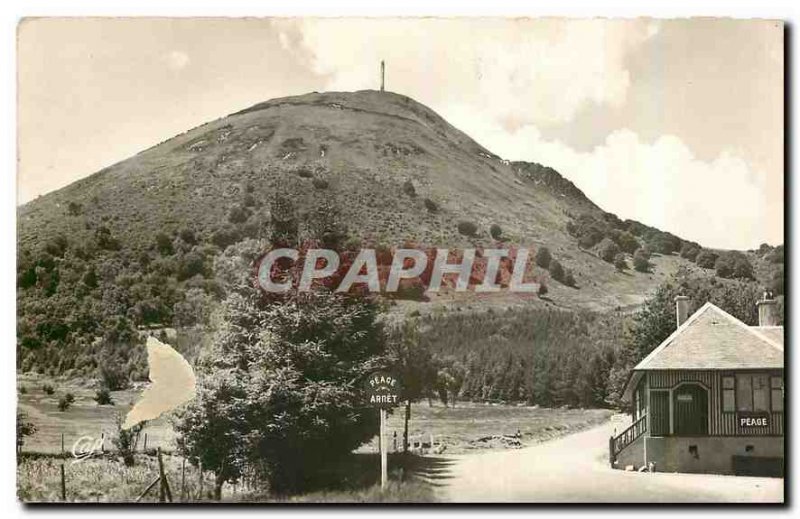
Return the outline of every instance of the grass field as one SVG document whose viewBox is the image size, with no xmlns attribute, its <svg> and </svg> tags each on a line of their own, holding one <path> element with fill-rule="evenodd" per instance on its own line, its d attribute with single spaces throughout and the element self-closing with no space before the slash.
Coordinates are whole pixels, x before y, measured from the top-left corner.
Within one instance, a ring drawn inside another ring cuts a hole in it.
<svg viewBox="0 0 800 519">
<path fill-rule="evenodd" d="M 289 498 L 276 499 L 260 488 L 226 485 L 223 492 L 224 501 L 293 502 L 425 502 L 434 499 L 428 477 L 436 471 L 441 459 L 429 455 L 433 453 L 447 455 L 491 449 L 513 449 L 582 430 L 606 421 L 612 413 L 608 410 L 586 409 L 549 409 L 527 406 L 458 403 L 456 408 L 422 402 L 413 405 L 409 431 L 411 440 L 426 444 L 422 456 L 390 455 L 390 488 L 382 492 L 376 486 L 379 470 L 376 439 L 364 445 L 340 464 L 314 476 L 318 480 L 307 493 Z M 25 501 L 61 501 L 60 465 L 65 464 L 67 501 L 129 502 L 135 500 L 158 475 L 156 457 L 139 453 L 135 467 L 127 468 L 111 453 L 74 463 L 70 453 L 74 442 L 85 435 L 96 439 L 104 432 L 106 451 L 111 451 L 117 414 L 125 415 L 143 387 L 112 393 L 115 406 L 99 406 L 94 400 L 94 386 L 91 382 L 46 378 L 28 374 L 18 376 L 18 404 L 37 428 L 36 434 L 26 439 L 17 467 L 19 498 Z M 208 500 L 214 476 L 206 472 L 201 494 L 199 470 L 187 464 L 182 468 L 183 459 L 173 454 L 175 436 L 168 419 L 163 417 L 147 424 L 148 450 L 160 446 L 165 453 L 164 462 L 175 500 L 180 500 L 181 481 L 184 481 L 183 500 Z M 398 408 L 388 417 L 390 451 L 402 448 L 403 408 Z M 67 411 L 58 411 L 57 402 L 67 391 L 75 395 L 75 401 Z M 158 489 L 153 489 L 141 502 L 152 502 L 158 499 Z M 48 396 L 42 388 L 46 382 L 56 390 Z M 65 457 L 60 457 L 62 432 L 64 436 Z M 431 434 L 434 438 L 435 448 L 429 448 Z"/>
<path fill-rule="evenodd" d="M 489 404 L 465 402 L 457 404 L 455 408 L 445 407 L 436 401 L 430 406 L 425 402 L 412 404 L 411 420 L 409 426 L 409 438 L 429 445 L 432 434 L 436 445 L 445 445 L 444 454 L 464 453 L 477 450 L 517 448 L 579 431 L 604 422 L 610 418 L 612 411 L 602 409 L 550 409 L 533 406 Z M 402 444 L 404 409 L 398 408 L 388 417 L 389 437 L 393 448 L 395 433 L 398 450 Z M 377 439 L 360 449 L 376 451 L 378 447 Z"/>
</svg>

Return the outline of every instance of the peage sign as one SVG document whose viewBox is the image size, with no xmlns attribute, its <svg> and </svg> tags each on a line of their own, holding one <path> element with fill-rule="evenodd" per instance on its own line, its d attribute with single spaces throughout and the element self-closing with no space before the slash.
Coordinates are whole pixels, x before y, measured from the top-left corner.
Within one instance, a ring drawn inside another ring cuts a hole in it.
<svg viewBox="0 0 800 519">
<path fill-rule="evenodd" d="M 400 385 L 397 379 L 392 375 L 386 372 L 378 372 L 371 375 L 367 381 L 367 385 L 368 401 L 371 406 L 381 408 L 389 408 L 397 406 L 400 398 Z"/>
</svg>

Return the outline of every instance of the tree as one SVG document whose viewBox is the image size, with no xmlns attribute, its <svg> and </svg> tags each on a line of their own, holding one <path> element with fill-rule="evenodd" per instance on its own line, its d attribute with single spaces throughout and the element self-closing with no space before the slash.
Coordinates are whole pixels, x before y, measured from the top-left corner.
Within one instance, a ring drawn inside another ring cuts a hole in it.
<svg viewBox="0 0 800 519">
<path fill-rule="evenodd" d="M 385 366 L 383 329 L 377 320 L 378 306 L 369 300 L 331 292 L 326 287 L 310 292 L 266 295 L 252 286 L 243 285 L 228 295 L 223 305 L 223 324 L 215 337 L 213 348 L 199 361 L 197 397 L 182 411 L 175 425 L 179 449 L 194 465 L 202 460 L 203 467 L 215 472 L 215 493 L 218 498 L 225 481 L 237 481 L 246 466 L 268 481 L 273 492 L 288 493 L 301 489 L 316 469 L 350 452 L 375 434 L 377 427 L 374 409 L 366 408 L 364 383 L 370 373 Z"/>
<path fill-rule="evenodd" d="M 623 231 L 618 234 L 616 240 L 615 240 L 622 251 L 631 254 L 633 254 L 638 247 L 639 249 L 639 243 L 634 235 L 627 231 Z"/>
<path fill-rule="evenodd" d="M 753 279 L 753 268 L 746 256 L 742 253 L 737 251 L 730 251 L 719 256 L 715 264 L 716 275 L 723 278 L 732 278 Z"/>
<path fill-rule="evenodd" d="M 612 263 L 614 262 L 616 256 L 620 251 L 618 245 L 608 238 L 604 238 L 601 242 L 599 246 L 599 254 L 602 259 L 607 262 Z"/>
<path fill-rule="evenodd" d="M 536 265 L 542 268 L 547 269 L 549 268 L 552 258 L 550 250 L 546 247 L 542 245 L 537 252 L 535 258 Z"/>
<path fill-rule="evenodd" d="M 411 403 L 419 400 L 430 393 L 436 387 L 437 377 L 437 367 L 429 350 L 421 343 L 418 323 L 415 319 L 407 318 L 391 335 L 392 339 L 387 344 L 387 357 L 391 367 L 391 371 L 402 381 L 402 390 L 401 399 L 405 401 L 404 414 L 403 452 L 408 452 L 408 426 L 411 414 Z"/>
<path fill-rule="evenodd" d="M 715 252 L 707 250 L 701 250 L 698 254 L 695 261 L 698 266 L 704 268 L 715 268 L 715 266 L 718 256 Z"/>
<path fill-rule="evenodd" d="M 501 240 L 502 236 L 502 229 L 499 225 L 495 223 L 490 226 L 490 234 L 494 240 Z"/>
<path fill-rule="evenodd" d="M 550 269 L 549 267 L 550 274 L 555 281 L 563 282 L 565 273 L 562 265 L 557 260 L 553 259 L 550 263 Z"/>
<path fill-rule="evenodd" d="M 38 430 L 33 422 L 29 421 L 26 413 L 21 411 L 17 411 L 16 418 L 16 432 L 17 452 L 20 453 L 26 437 L 31 436 Z"/>
<path fill-rule="evenodd" d="M 576 281 L 573 273 L 571 270 L 567 270 L 564 277 L 564 284 L 567 286 L 572 287 L 576 287 Z"/>
<path fill-rule="evenodd" d="M 156 249 L 161 255 L 165 256 L 172 255 L 174 252 L 172 240 L 168 235 L 163 232 L 160 232 L 155 235 L 155 241 Z"/>
<path fill-rule="evenodd" d="M 649 272 L 651 265 L 649 259 L 649 254 L 641 248 L 636 251 L 634 255 L 633 260 L 634 269 L 640 272 Z"/>
<path fill-rule="evenodd" d="M 116 437 L 112 438 L 112 442 L 116 448 L 126 467 L 132 467 L 135 463 L 135 456 L 134 456 L 140 435 L 145 426 L 146 422 L 141 422 L 127 429 L 122 428 L 124 420 L 121 414 L 117 413 L 115 420 L 116 428 Z"/>
<path fill-rule="evenodd" d="M 684 242 L 681 248 L 680 252 L 680 256 L 691 261 L 696 261 L 697 257 L 700 252 L 700 248 L 696 245 L 692 243 L 688 242 Z"/>
<path fill-rule="evenodd" d="M 627 269 L 628 267 L 625 256 L 622 252 L 615 255 L 613 262 L 616 270 L 621 272 Z"/>
</svg>

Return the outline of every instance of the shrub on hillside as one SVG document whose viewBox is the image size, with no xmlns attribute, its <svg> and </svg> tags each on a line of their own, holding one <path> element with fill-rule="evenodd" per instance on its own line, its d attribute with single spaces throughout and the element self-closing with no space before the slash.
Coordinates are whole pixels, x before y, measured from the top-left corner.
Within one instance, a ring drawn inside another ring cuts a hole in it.
<svg viewBox="0 0 800 519">
<path fill-rule="evenodd" d="M 426 208 L 429 212 L 434 213 L 438 212 L 438 205 L 432 200 L 428 198 L 424 198 L 424 204 Z"/>
<path fill-rule="evenodd" d="M 233 224 L 239 224 L 243 223 L 247 220 L 250 215 L 250 211 L 246 208 L 240 205 L 235 205 L 229 210 L 228 217 L 228 221 Z"/>
<path fill-rule="evenodd" d="M 120 366 L 112 366 L 113 360 L 107 361 L 99 368 L 99 375 L 101 386 L 105 387 L 111 390 L 121 390 L 127 388 L 129 383 L 129 378 L 127 372 Z"/>
<path fill-rule="evenodd" d="M 633 254 L 639 246 L 639 242 L 634 235 L 627 231 L 620 231 L 616 230 L 612 233 L 611 237 L 623 252 Z"/>
<path fill-rule="evenodd" d="M 403 184 L 402 188 L 404 193 L 408 196 L 412 198 L 416 196 L 416 191 L 413 182 L 410 180 L 406 180 Z"/>
<path fill-rule="evenodd" d="M 563 283 L 567 286 L 574 288 L 577 286 L 575 278 L 571 270 L 566 270 L 566 272 L 564 276 L 564 281 Z"/>
<path fill-rule="evenodd" d="M 552 259 L 550 263 L 549 269 L 551 277 L 557 281 L 563 283 L 564 281 L 565 272 L 563 267 L 557 259 Z"/>
<path fill-rule="evenodd" d="M 706 268 L 714 268 L 719 255 L 712 251 L 706 250 L 701 250 L 696 257 L 696 263 L 699 267 Z"/>
<path fill-rule="evenodd" d="M 604 238 L 601 242 L 599 246 L 599 256 L 605 261 L 610 263 L 614 262 L 615 258 L 620 251 L 618 245 L 608 238 Z"/>
<path fill-rule="evenodd" d="M 780 263 L 780 265 L 784 263 L 784 245 L 779 245 L 774 248 L 771 252 L 767 253 L 766 258 L 769 262 L 776 264 Z"/>
<path fill-rule="evenodd" d="M 492 224 L 490 228 L 490 234 L 494 240 L 500 240 L 502 237 L 502 228 L 497 224 Z"/>
<path fill-rule="evenodd" d="M 614 258 L 613 263 L 615 267 L 618 271 L 625 271 L 628 267 L 624 253 L 617 253 Z"/>
<path fill-rule="evenodd" d="M 552 258 L 552 255 L 550 251 L 546 246 L 543 246 L 538 249 L 535 258 L 536 265 L 542 268 L 549 269 Z"/>
<path fill-rule="evenodd" d="M 47 395 L 51 395 L 55 393 L 55 388 L 50 384 L 49 383 L 45 383 L 42 387 L 43 392 Z"/>
<path fill-rule="evenodd" d="M 58 402 L 57 407 L 59 411 L 64 412 L 69 409 L 72 403 L 72 401 L 68 399 L 66 395 L 61 397 L 60 398 Z"/>
<path fill-rule="evenodd" d="M 172 239 L 166 234 L 162 232 L 156 233 L 155 240 L 156 248 L 159 252 L 161 254 L 165 256 L 174 254 Z"/>
<path fill-rule="evenodd" d="M 326 189 L 330 186 L 327 180 L 320 178 L 314 178 L 312 181 L 312 185 L 317 189 Z"/>
<path fill-rule="evenodd" d="M 94 399 L 98 405 L 114 405 L 114 402 L 112 398 L 111 393 L 106 387 L 102 387 L 97 390 L 95 394 Z"/>
<path fill-rule="evenodd" d="M 462 221 L 457 224 L 458 232 L 463 235 L 474 237 L 477 233 L 478 229 L 477 225 L 473 222 L 469 221 Z"/>
<path fill-rule="evenodd" d="M 701 250 L 694 244 L 686 242 L 682 245 L 680 252 L 680 256 L 685 259 L 692 261 L 696 261 L 697 257 Z"/>
<path fill-rule="evenodd" d="M 753 279 L 753 267 L 747 258 L 743 253 L 736 251 L 730 251 L 721 255 L 717 260 L 715 264 L 716 275 L 723 278 L 730 278 Z"/>
<path fill-rule="evenodd" d="M 649 272 L 651 265 L 649 259 L 649 254 L 641 248 L 634 253 L 633 260 L 634 269 L 640 272 Z"/>
</svg>

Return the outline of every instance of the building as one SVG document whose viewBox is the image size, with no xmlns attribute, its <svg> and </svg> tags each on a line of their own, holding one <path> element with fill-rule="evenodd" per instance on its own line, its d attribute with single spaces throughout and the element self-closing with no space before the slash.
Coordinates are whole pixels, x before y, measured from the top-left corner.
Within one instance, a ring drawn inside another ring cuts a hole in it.
<svg viewBox="0 0 800 519">
<path fill-rule="evenodd" d="M 759 326 L 749 326 L 708 302 L 687 319 L 689 300 L 683 296 L 676 297 L 677 329 L 634 368 L 622 398 L 632 404 L 632 425 L 609 442 L 610 460 L 615 468 L 637 470 L 645 467 L 655 471 L 779 476 L 783 474 L 784 446 L 784 348 L 783 327 L 776 325 L 776 302 L 766 297 L 758 302 Z"/>
</svg>

